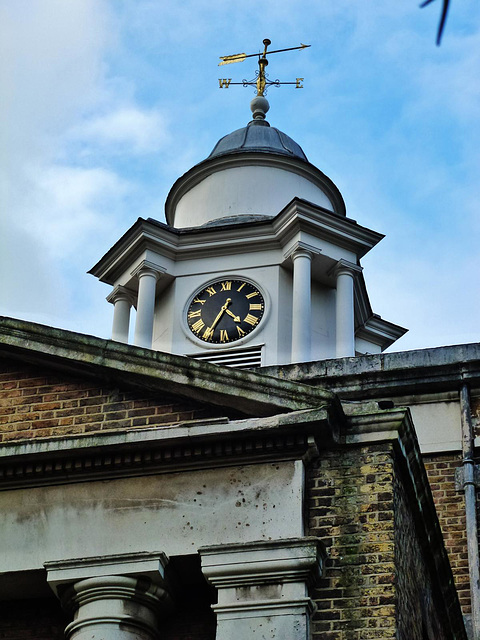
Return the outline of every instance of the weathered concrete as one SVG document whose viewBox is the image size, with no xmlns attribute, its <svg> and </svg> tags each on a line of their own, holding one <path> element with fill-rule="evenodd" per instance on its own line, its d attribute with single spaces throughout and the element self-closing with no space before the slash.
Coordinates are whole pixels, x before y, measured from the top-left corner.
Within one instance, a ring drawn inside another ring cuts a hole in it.
<svg viewBox="0 0 480 640">
<path fill-rule="evenodd" d="M 96 556 L 157 550 L 159 546 L 169 556 L 195 553 L 200 546 L 275 538 L 303 536 L 303 463 L 299 461 L 212 469 L 150 476 L 4 491 L 0 493 L 0 511 L 2 515 L 0 547 L 10 551 L 0 558 L 0 573 L 24 571 L 40 568 L 47 562 Z"/>
</svg>

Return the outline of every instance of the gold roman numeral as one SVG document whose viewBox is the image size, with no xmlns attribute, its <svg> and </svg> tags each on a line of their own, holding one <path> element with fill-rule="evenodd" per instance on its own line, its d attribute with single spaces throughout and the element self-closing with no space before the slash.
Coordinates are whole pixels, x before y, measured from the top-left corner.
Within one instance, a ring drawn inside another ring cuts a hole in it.
<svg viewBox="0 0 480 640">
<path fill-rule="evenodd" d="M 194 311 L 190 311 L 188 314 L 188 319 L 192 319 L 197 317 L 201 317 L 201 309 Z"/>
<path fill-rule="evenodd" d="M 205 325 L 204 321 L 201 319 L 199 319 L 193 324 L 191 328 L 194 333 L 199 334 Z"/>
<path fill-rule="evenodd" d="M 221 283 L 221 291 L 231 290 L 232 282 L 230 281 L 226 281 Z"/>
<path fill-rule="evenodd" d="M 246 298 L 249 299 L 254 297 L 260 294 L 259 293 L 258 291 L 257 291 L 255 291 L 251 293 L 246 295 Z"/>
<path fill-rule="evenodd" d="M 238 292 L 242 290 L 243 288 L 244 286 L 245 288 L 246 283 L 244 282 L 237 290 Z"/>
<path fill-rule="evenodd" d="M 242 330 L 239 326 L 236 326 L 239 337 L 242 337 L 246 335 L 246 332 Z"/>
<path fill-rule="evenodd" d="M 249 306 L 249 310 L 262 310 L 262 306 L 264 306 L 260 303 L 251 303 Z"/>
<path fill-rule="evenodd" d="M 206 301 L 205 299 L 201 299 L 197 297 L 193 301 L 193 303 L 198 303 L 202 305 L 204 305 Z"/>
<path fill-rule="evenodd" d="M 229 337 L 227 331 L 222 329 L 220 331 L 220 342 L 227 342 L 229 341 Z"/>
<path fill-rule="evenodd" d="M 250 314 L 249 314 L 244 318 L 244 322 L 245 322 L 253 326 L 254 326 L 258 323 L 259 319 L 259 318 L 254 316 Z"/>
<path fill-rule="evenodd" d="M 208 287 L 206 290 L 209 293 L 210 297 L 216 294 L 217 293 L 213 286 Z"/>
<path fill-rule="evenodd" d="M 215 330 L 210 327 L 207 327 L 204 332 L 202 338 L 205 340 L 209 340 L 213 337 L 214 331 Z"/>
</svg>

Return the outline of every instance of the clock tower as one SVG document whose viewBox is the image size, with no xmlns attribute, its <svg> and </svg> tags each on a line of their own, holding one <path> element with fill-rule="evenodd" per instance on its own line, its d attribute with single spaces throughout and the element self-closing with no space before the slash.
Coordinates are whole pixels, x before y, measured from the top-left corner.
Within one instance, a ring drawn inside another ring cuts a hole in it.
<svg viewBox="0 0 480 640">
<path fill-rule="evenodd" d="M 251 102 L 252 120 L 245 126 L 220 139 L 208 157 L 181 176 L 172 187 L 165 204 L 166 224 L 153 219 L 139 219 L 89 272 L 113 287 L 107 299 L 114 307 L 112 339 L 128 342 L 131 307 L 136 309 L 134 343 L 139 346 L 238 367 L 284 364 L 381 352 L 406 331 L 372 312 L 360 263 L 363 256 L 384 237 L 347 217 L 343 197 L 334 183 L 309 161 L 299 144 L 267 122 L 268 100 L 259 94 Z"/>
</svg>

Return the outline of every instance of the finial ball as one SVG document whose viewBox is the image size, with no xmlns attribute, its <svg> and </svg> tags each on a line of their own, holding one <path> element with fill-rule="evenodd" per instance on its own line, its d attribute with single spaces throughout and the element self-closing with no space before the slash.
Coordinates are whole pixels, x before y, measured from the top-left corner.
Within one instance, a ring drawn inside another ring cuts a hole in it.
<svg viewBox="0 0 480 640">
<path fill-rule="evenodd" d="M 267 113 L 270 107 L 268 100 L 263 96 L 257 96 L 251 100 L 250 106 L 253 116 L 254 120 L 264 120 Z"/>
</svg>

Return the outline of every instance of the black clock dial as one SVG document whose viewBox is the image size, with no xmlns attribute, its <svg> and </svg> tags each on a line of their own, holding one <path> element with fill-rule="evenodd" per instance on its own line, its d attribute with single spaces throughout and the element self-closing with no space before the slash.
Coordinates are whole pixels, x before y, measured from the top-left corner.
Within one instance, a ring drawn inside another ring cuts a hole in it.
<svg viewBox="0 0 480 640">
<path fill-rule="evenodd" d="M 252 284 L 243 280 L 234 280 L 224 279 L 210 284 L 193 297 L 187 311 L 187 323 L 191 331 L 201 340 L 207 343 L 220 344 L 226 344 L 240 339 L 252 332 L 259 325 L 264 313 L 264 299 L 259 290 Z"/>
</svg>

